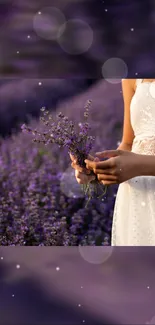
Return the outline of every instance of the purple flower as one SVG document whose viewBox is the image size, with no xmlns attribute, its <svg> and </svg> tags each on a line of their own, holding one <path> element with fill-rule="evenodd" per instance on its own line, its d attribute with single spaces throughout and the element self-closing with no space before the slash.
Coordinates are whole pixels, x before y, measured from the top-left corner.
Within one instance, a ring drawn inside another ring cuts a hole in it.
<svg viewBox="0 0 155 325">
<path fill-rule="evenodd" d="M 25 126 L 27 125 L 22 126 L 22 130 L 26 131 L 35 135 L 33 142 L 43 143 L 46 147 L 51 144 L 55 144 L 59 146 L 59 148 L 63 147 L 67 147 L 70 153 L 76 157 L 78 163 L 81 167 L 85 167 L 85 163 L 84 161 L 88 156 L 93 147 L 93 142 L 95 139 L 95 137 L 89 135 L 89 131 L 91 130 L 90 124 L 87 121 L 89 114 L 89 110 L 91 103 L 90 99 L 85 106 L 85 110 L 84 114 L 85 122 L 78 124 L 79 128 L 78 132 L 77 129 L 73 122 L 74 121 L 69 121 L 68 117 L 67 117 L 61 112 L 56 116 L 56 120 L 55 122 L 52 116 L 53 115 L 49 115 L 49 111 L 46 110 L 45 107 L 41 108 L 44 116 L 40 118 L 41 122 L 49 129 L 47 131 L 39 132 L 35 128 L 34 132 L 30 127 Z M 93 182 L 94 192 L 95 194 L 97 191 L 96 187 L 101 187 L 97 180 Z M 92 198 L 92 187 L 87 193 L 89 199 Z M 85 187 L 82 186 L 82 187 L 85 192 Z M 52 123 L 50 122 L 52 119 Z M 50 120 L 49 117 L 50 116 Z"/>
</svg>

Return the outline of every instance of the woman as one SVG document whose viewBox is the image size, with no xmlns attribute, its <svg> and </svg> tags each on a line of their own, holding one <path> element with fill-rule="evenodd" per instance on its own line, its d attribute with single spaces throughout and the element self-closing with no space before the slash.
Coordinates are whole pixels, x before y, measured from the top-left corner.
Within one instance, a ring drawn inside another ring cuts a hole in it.
<svg viewBox="0 0 155 325">
<path fill-rule="evenodd" d="M 155 246 L 155 89 L 155 79 L 123 79 L 122 84 L 124 103 L 124 118 L 123 135 L 121 143 L 118 149 L 96 153 L 97 159 L 94 160 L 92 157 L 85 161 L 87 169 L 83 169 L 78 166 L 73 156 L 70 156 L 72 160 L 72 167 L 75 168 L 75 175 L 78 183 L 86 183 L 92 180 L 94 176 L 89 176 L 89 171 L 94 171 L 99 181 L 106 185 L 116 184 L 120 184 L 118 190 L 116 198 L 113 218 L 112 235 L 112 246 Z M 106 158 L 110 158 L 104 161 L 99 161 L 99 158 Z"/>
</svg>

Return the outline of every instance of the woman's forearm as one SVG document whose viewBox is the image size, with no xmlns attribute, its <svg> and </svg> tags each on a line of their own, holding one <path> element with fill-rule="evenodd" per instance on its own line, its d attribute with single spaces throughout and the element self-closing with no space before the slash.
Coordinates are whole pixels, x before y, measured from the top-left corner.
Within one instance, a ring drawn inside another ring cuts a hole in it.
<svg viewBox="0 0 155 325">
<path fill-rule="evenodd" d="M 139 176 L 155 176 L 155 156 L 151 155 L 139 155 Z"/>
<path fill-rule="evenodd" d="M 116 149 L 119 150 L 131 151 L 132 147 L 132 144 L 120 143 L 119 147 Z"/>
<path fill-rule="evenodd" d="M 155 155 L 144 155 L 138 154 L 137 157 L 137 162 L 136 166 L 135 166 L 138 171 L 138 176 L 155 176 Z M 117 149 L 118 150 L 120 150 L 131 151 L 132 147 L 132 144 L 121 143 Z"/>
</svg>

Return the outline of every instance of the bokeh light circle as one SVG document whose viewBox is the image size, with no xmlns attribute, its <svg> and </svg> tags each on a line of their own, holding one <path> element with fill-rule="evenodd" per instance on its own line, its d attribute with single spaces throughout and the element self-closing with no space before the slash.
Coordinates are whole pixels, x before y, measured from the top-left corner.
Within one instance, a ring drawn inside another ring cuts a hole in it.
<svg viewBox="0 0 155 325">
<path fill-rule="evenodd" d="M 111 256 L 113 251 L 113 247 L 111 246 L 79 246 L 79 251 L 82 258 L 86 261 L 92 264 L 101 264 L 108 260 L 110 256 Z"/>
<path fill-rule="evenodd" d="M 58 40 L 57 40 L 60 46 L 66 53 L 74 55 L 78 55 L 87 52 L 92 45 L 93 41 L 93 31 L 91 27 L 85 22 L 83 20 L 77 19 L 72 19 L 70 20 L 69 20 L 60 28 Z"/>
<path fill-rule="evenodd" d="M 62 175 L 60 181 L 60 188 L 63 194 L 64 193 L 67 197 L 72 198 L 83 198 L 85 196 L 83 191 L 82 191 L 81 187 L 78 183 L 75 177 L 75 170 L 73 168 L 69 167 Z"/>
<path fill-rule="evenodd" d="M 155 99 L 155 82 L 150 82 L 149 90 L 151 97 Z"/>
<path fill-rule="evenodd" d="M 150 323 L 149 321 L 148 324 L 153 325 L 155 325 L 155 316 L 153 316 L 151 320 L 150 319 Z"/>
<path fill-rule="evenodd" d="M 122 79 L 123 79 L 127 78 L 128 72 L 128 68 L 126 64 L 122 59 L 118 58 L 111 58 L 106 61 L 105 62 L 102 67 L 102 74 L 105 80 L 106 80 L 110 83 L 115 84 L 121 83 Z"/>
<path fill-rule="evenodd" d="M 63 25 L 65 28 L 65 24 L 64 26 L 66 20 L 64 15 L 58 8 L 52 7 L 45 7 L 36 13 L 33 20 L 33 26 L 35 31 L 37 35 L 44 39 L 49 40 L 57 40 L 58 34 L 60 35 L 62 31 L 63 34 Z M 60 30 L 61 27 L 61 32 Z"/>
</svg>

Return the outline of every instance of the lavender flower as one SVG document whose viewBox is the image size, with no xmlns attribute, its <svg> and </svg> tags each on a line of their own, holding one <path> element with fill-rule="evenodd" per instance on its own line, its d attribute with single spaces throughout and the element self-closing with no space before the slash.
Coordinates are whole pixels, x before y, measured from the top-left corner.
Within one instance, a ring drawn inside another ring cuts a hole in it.
<svg viewBox="0 0 155 325">
<path fill-rule="evenodd" d="M 73 122 L 74 121 L 69 121 L 68 117 L 64 116 L 61 112 L 56 116 L 56 122 L 53 117 L 45 107 L 41 107 L 41 111 L 44 115 L 40 117 L 41 122 L 47 127 L 47 131 L 41 132 L 32 129 L 24 124 L 21 128 L 23 132 L 28 132 L 35 136 L 32 142 L 42 143 L 46 146 L 52 144 L 56 144 L 60 147 L 68 147 L 68 152 L 75 156 L 77 159 L 78 164 L 82 167 L 86 167 L 84 160 L 88 158 L 89 154 L 93 147 L 93 142 L 95 141 L 95 137 L 89 135 L 91 128 L 89 122 L 88 124 L 89 111 L 91 103 L 91 100 L 88 100 L 85 106 L 84 117 L 84 122 L 78 124 L 78 130 L 77 132 L 76 127 Z M 103 196 L 106 192 L 106 186 L 104 191 L 103 186 L 96 180 L 86 185 L 82 186 L 82 188 L 89 199 L 88 202 L 95 194 L 99 197 Z"/>
</svg>

